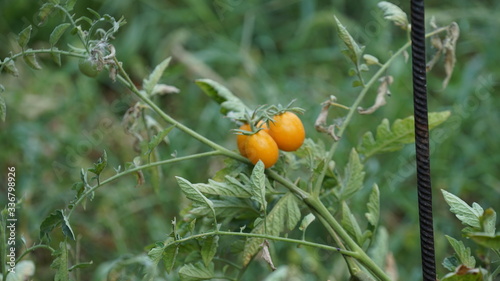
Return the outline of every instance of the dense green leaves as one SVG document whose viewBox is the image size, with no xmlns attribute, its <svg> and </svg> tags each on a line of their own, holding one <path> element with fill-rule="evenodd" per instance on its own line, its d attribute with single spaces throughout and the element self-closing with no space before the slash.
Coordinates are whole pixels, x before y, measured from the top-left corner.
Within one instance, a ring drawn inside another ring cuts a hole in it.
<svg viewBox="0 0 500 281">
<path fill-rule="evenodd" d="M 370 132 L 365 133 L 360 144 L 358 146 L 358 151 L 367 158 L 372 156 L 378 153 L 394 151 L 401 149 L 406 144 L 413 143 L 415 134 L 414 129 L 414 116 L 409 117 L 395 120 L 391 128 L 388 119 L 384 119 L 381 124 L 377 128 L 376 133 L 376 137 Z M 432 129 L 445 121 L 450 115 L 450 111 L 444 111 L 442 112 L 429 113 L 429 129 Z"/>
</svg>

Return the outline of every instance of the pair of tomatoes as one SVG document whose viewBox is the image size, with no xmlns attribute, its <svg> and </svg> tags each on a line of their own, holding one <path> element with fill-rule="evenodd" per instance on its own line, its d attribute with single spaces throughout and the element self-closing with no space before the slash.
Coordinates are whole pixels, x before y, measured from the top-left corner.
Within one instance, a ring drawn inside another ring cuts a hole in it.
<svg viewBox="0 0 500 281">
<path fill-rule="evenodd" d="M 287 111 L 273 117 L 274 122 L 269 122 L 269 126 L 261 121 L 257 126 L 262 129 L 251 135 L 242 134 L 237 136 L 237 143 L 240 154 L 246 157 L 255 165 L 260 159 L 267 169 L 272 166 L 277 162 L 279 155 L 279 150 L 288 151 L 295 151 L 303 144 L 305 137 L 305 130 L 303 125 L 298 116 L 291 112 Z M 240 130 L 247 131 L 252 131 L 250 124 L 245 124 L 240 127 Z"/>
</svg>

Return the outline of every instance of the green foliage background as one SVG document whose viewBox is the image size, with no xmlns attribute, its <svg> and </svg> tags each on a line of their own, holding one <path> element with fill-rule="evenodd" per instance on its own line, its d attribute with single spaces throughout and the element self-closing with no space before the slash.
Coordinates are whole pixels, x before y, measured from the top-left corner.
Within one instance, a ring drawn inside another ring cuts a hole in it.
<svg viewBox="0 0 500 281">
<path fill-rule="evenodd" d="M 78 1 L 75 11 L 81 15 L 88 14 L 87 7 L 117 17 L 124 16 L 128 22 L 113 41 L 118 57 L 138 84 L 155 65 L 168 56 L 174 57 L 162 81 L 182 89 L 180 94 L 161 97 L 159 101 L 166 111 L 204 135 L 226 146 L 236 149 L 234 137 L 229 131 L 235 126 L 218 113 L 218 105 L 208 99 L 194 83 L 196 78 L 212 78 L 227 86 L 250 106 L 278 103 L 286 104 L 296 98 L 296 105 L 306 109 L 303 119 L 309 138 L 331 141 L 313 130 L 313 125 L 321 103 L 334 94 L 340 103 L 350 105 L 359 91 L 351 86 L 353 78 L 348 76 L 349 63 L 340 52 L 343 47 L 336 34 L 333 19 L 334 13 L 366 48 L 366 52 L 383 60 L 405 42 L 404 33 L 383 19 L 375 1 L 284 1 L 183 1 L 118 1 Z M 111 166 L 123 165 L 135 157 L 133 138 L 125 133 L 120 119 L 134 101 L 127 92 L 102 73 L 96 81 L 79 74 L 77 59 L 63 58 L 63 67 L 56 67 L 48 57 L 41 57 L 43 71 L 36 72 L 19 63 L 19 78 L 1 75 L 1 83 L 6 87 L 7 121 L 0 124 L 0 181 L 5 182 L 6 166 L 15 166 L 17 173 L 17 194 L 24 202 L 19 212 L 19 229 L 28 245 L 38 242 L 38 225 L 54 208 L 61 207 L 75 195 L 70 186 L 79 178 L 80 167 L 89 167 L 106 149 Z M 443 234 L 459 236 L 459 223 L 449 211 L 438 189 L 444 188 L 470 202 L 475 201 L 485 207 L 497 207 L 500 197 L 500 149 L 498 131 L 500 101 L 496 98 L 500 70 L 498 50 L 500 39 L 496 34 L 500 25 L 500 1 L 435 1 L 428 4 L 427 17 L 435 16 L 438 24 L 446 25 L 455 20 L 462 30 L 457 49 L 457 65 L 449 86 L 441 91 L 444 70 L 439 66 L 428 75 L 429 107 L 431 111 L 452 110 L 452 117 L 431 135 L 437 257 L 438 263 L 451 252 Z M 183 162 L 177 165 L 165 167 L 159 195 L 155 194 L 146 175 L 146 184 L 136 187 L 136 179 L 132 177 L 119 180 L 98 191 L 94 200 L 73 217 L 74 231 L 79 234 L 82 260 L 94 260 L 94 266 L 83 273 L 88 277 L 100 265 L 125 255 L 144 252 L 144 247 L 170 233 L 170 221 L 183 207 L 184 202 L 173 176 L 187 177 L 192 182 L 203 182 L 222 166 L 222 159 L 216 158 L 203 161 Z M 420 280 L 418 224 L 412 145 L 402 151 L 382 155 L 368 161 L 368 186 L 377 181 L 381 191 L 382 221 L 389 229 L 391 245 L 402 280 Z M 350 147 L 358 142 L 364 132 L 373 129 L 384 118 L 402 118 L 412 114 L 411 66 L 399 58 L 389 71 L 395 78 L 388 104 L 370 116 L 356 115 L 342 142 L 336 161 L 339 166 L 347 161 Z M 51 18 L 39 27 L 34 16 L 39 6 L 28 0 L 2 0 L 0 4 L 0 58 L 17 49 L 16 34 L 31 23 L 34 27 L 30 46 L 46 48 L 48 37 L 60 19 Z M 333 264 L 325 264 L 321 251 L 299 256 L 278 247 L 281 265 L 287 263 L 301 265 L 303 273 L 316 270 L 329 271 Z M 185 155 L 206 150 L 203 146 L 175 131 L 170 134 L 171 145 L 160 147 L 163 155 Z M 37 280 L 49 280 L 51 256 L 41 249 L 33 254 L 37 265 Z M 65 34 L 63 43 L 76 44 L 76 37 Z M 375 97 L 375 88 L 362 105 L 367 108 Z M 260 274 L 265 265 L 252 265 L 253 274 Z M 313 238 L 326 237 L 319 230 L 308 234 Z M 400 4 L 409 15 L 409 0 Z M 345 114 L 339 108 L 337 117 Z"/>
</svg>

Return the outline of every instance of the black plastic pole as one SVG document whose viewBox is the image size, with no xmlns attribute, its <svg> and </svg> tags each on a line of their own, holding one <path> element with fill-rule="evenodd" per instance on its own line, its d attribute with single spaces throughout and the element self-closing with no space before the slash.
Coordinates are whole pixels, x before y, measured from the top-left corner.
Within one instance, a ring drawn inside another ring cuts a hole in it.
<svg viewBox="0 0 500 281">
<path fill-rule="evenodd" d="M 421 247 L 423 280 L 426 281 L 436 281 L 436 275 L 432 208 L 432 194 L 430 168 L 428 116 L 427 103 L 426 71 L 425 40 L 425 9 L 423 0 L 411 0 L 411 28 L 412 50 L 413 79 L 414 101 L 415 131 L 416 162 L 417 166 L 417 180 Z"/>
</svg>

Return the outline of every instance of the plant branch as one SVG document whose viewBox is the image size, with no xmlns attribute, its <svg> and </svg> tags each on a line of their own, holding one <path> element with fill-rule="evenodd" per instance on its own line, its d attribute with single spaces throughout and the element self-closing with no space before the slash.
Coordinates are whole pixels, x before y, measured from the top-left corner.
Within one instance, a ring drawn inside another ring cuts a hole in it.
<svg viewBox="0 0 500 281">
<path fill-rule="evenodd" d="M 171 242 L 164 246 L 166 246 L 183 243 L 194 239 L 203 238 L 207 236 L 213 236 L 217 235 L 222 236 L 235 236 L 253 238 L 259 238 L 290 243 L 301 245 L 308 246 L 330 251 L 338 252 L 344 255 L 350 256 L 354 256 L 358 255 L 354 252 L 326 245 L 303 240 L 294 239 L 277 236 L 262 234 L 251 233 L 237 232 L 225 231 L 215 230 L 215 231 L 197 234 L 180 239 Z"/>
<path fill-rule="evenodd" d="M 100 182 L 100 184 L 94 186 L 89 189 L 83 194 L 82 194 L 74 204 L 75 206 L 77 205 L 90 194 L 96 190 L 100 187 L 117 179 L 123 176 L 140 171 L 141 170 L 158 166 L 168 164 L 189 160 L 205 157 L 211 156 L 224 155 L 219 151 L 211 151 L 207 152 L 189 155 L 187 156 L 174 158 L 150 163 L 135 167 L 122 172 L 110 177 L 105 180 Z M 73 207 L 68 214 L 68 219 L 70 218 L 72 213 L 76 208 Z"/>
<path fill-rule="evenodd" d="M 51 253 L 51 254 L 55 252 L 55 249 L 54 249 L 48 245 L 40 244 L 38 245 L 36 245 L 29 248 L 24 252 L 16 259 L 16 263 L 17 263 L 22 260 L 22 258 L 31 252 L 32 252 L 37 249 L 48 249 Z"/>
</svg>

